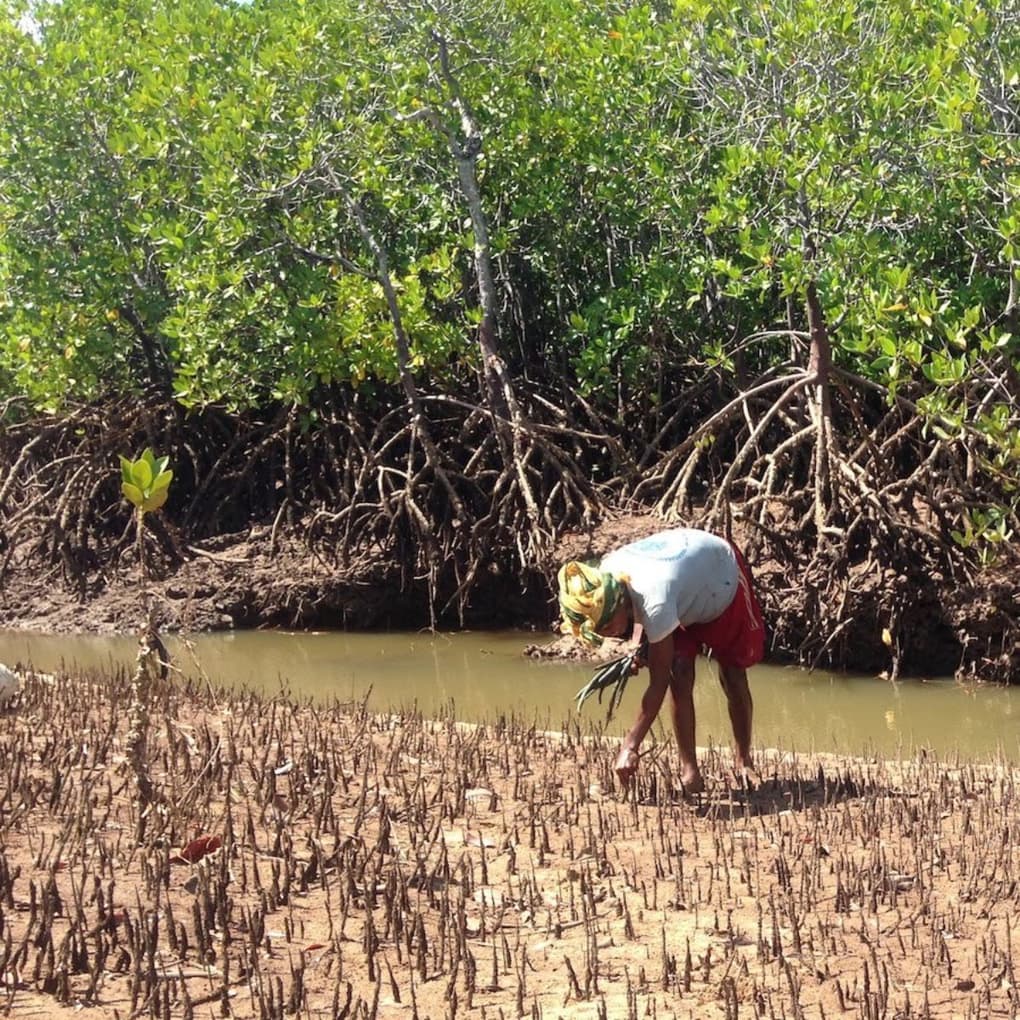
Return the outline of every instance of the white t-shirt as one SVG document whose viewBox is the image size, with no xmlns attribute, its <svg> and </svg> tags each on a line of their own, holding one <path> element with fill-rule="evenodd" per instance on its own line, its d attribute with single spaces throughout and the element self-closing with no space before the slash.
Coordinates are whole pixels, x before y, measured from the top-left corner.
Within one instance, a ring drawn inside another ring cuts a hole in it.
<svg viewBox="0 0 1020 1020">
<path fill-rule="evenodd" d="M 738 565 L 733 547 L 724 539 L 701 530 L 680 528 L 661 532 L 615 550 L 601 561 L 600 568 L 616 575 L 627 574 L 636 620 L 642 625 L 650 642 L 657 642 L 671 634 L 677 627 L 709 622 L 719 617 L 730 605 L 738 590 Z"/>
</svg>

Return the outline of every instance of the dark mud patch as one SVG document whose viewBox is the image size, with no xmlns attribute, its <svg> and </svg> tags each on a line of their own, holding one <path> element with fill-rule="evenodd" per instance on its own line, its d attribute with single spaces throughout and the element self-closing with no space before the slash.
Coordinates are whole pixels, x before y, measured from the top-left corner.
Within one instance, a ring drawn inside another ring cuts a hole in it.
<svg viewBox="0 0 1020 1020">
<path fill-rule="evenodd" d="M 274 536 L 267 526 L 178 549 L 180 562 L 144 586 L 155 604 L 161 628 L 176 631 L 203 631 L 262 628 L 359 630 L 416 629 L 430 625 L 431 615 L 426 585 L 406 582 L 399 565 L 381 556 L 366 555 L 343 567 L 326 562 L 298 538 Z M 132 562 L 100 572 L 84 592 L 65 583 L 58 567 L 49 572 L 40 570 L 36 562 L 15 563 L 8 572 L 0 598 L 0 626 L 58 633 L 82 632 L 107 633 L 135 631 L 144 621 L 143 590 Z M 493 575 L 480 581 L 475 599 L 461 619 L 447 619 L 446 625 L 509 627 L 535 624 L 545 617 L 546 593 L 523 591 L 519 580 Z"/>
</svg>

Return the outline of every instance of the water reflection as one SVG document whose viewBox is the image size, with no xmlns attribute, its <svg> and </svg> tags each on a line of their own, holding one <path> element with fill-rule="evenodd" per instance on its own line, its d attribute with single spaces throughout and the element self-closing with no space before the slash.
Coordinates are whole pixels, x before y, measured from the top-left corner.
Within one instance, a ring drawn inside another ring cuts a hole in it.
<svg viewBox="0 0 1020 1020">
<path fill-rule="evenodd" d="M 381 711 L 413 707 L 430 716 L 451 708 L 460 720 L 487 721 L 513 712 L 543 727 L 558 729 L 574 719 L 572 698 L 592 673 L 586 666 L 529 660 L 521 652 L 536 636 L 514 632 L 442 635 L 245 632 L 195 636 L 186 648 L 179 639 L 168 638 L 168 647 L 182 669 L 192 675 L 206 674 L 213 682 L 322 700 L 367 698 L 371 708 Z M 968 756 L 1000 753 L 1010 760 L 1020 758 L 1020 735 L 1014 715 L 1017 694 L 1010 688 L 965 688 L 949 682 L 888 682 L 877 678 L 805 673 L 798 669 L 760 666 L 750 672 L 755 705 L 755 744 L 792 750 L 908 756 L 922 746 L 943 755 L 955 752 Z M 45 671 L 131 669 L 135 651 L 134 640 L 127 637 L 46 635 L 0 631 L 0 662 L 28 664 Z M 699 661 L 696 700 L 699 744 L 730 742 L 725 702 L 710 664 Z M 610 732 L 619 733 L 633 720 L 643 684 L 640 676 L 631 681 L 617 719 L 609 725 Z M 584 711 L 583 724 L 603 722 L 605 708 L 590 700 Z"/>
</svg>

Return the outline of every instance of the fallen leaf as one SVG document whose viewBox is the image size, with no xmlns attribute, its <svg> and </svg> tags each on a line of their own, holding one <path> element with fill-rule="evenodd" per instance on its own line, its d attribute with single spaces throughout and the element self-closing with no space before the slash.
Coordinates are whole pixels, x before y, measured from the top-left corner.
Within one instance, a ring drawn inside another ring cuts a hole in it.
<svg viewBox="0 0 1020 1020">
<path fill-rule="evenodd" d="M 172 863 L 178 863 L 193 864 L 222 847 L 222 838 L 217 835 L 205 835 L 197 838 L 186 845 L 178 854 L 171 858 Z"/>
</svg>

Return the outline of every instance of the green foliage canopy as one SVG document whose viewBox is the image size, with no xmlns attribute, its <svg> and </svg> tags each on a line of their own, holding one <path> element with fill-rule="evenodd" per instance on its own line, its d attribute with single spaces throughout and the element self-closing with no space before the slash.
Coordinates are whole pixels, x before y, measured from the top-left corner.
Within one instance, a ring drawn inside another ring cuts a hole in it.
<svg viewBox="0 0 1020 1020">
<path fill-rule="evenodd" d="M 664 377 L 678 385 L 709 368 L 729 372 L 736 347 L 760 369 L 790 357 L 786 328 L 803 329 L 802 294 L 808 280 L 818 283 L 838 362 L 894 392 L 911 382 L 940 429 L 975 421 L 1012 449 L 1014 422 L 998 394 L 982 402 L 966 384 L 987 383 L 1015 365 L 1020 216 L 1017 212 L 1020 36 L 1017 0 L 891 0 L 797 0 L 599 4 L 558 0 L 378 4 L 297 0 L 244 4 L 203 0 L 64 0 L 32 8 L 38 30 L 26 32 L 23 7 L 7 2 L 0 13 L 0 387 L 54 410 L 67 401 L 157 387 L 187 405 L 214 403 L 238 409 L 280 400 L 307 406 L 322 385 L 385 386 L 396 380 L 396 356 L 385 302 L 349 210 L 357 200 L 390 259 L 417 373 L 442 385 L 473 372 L 477 296 L 469 272 L 472 242 L 447 143 L 430 110 L 450 129 L 457 125 L 435 65 L 433 30 L 450 39 L 458 79 L 485 135 L 480 170 L 504 304 L 501 342 L 518 367 L 551 364 L 591 399 L 643 408 L 659 401 Z"/>
</svg>

